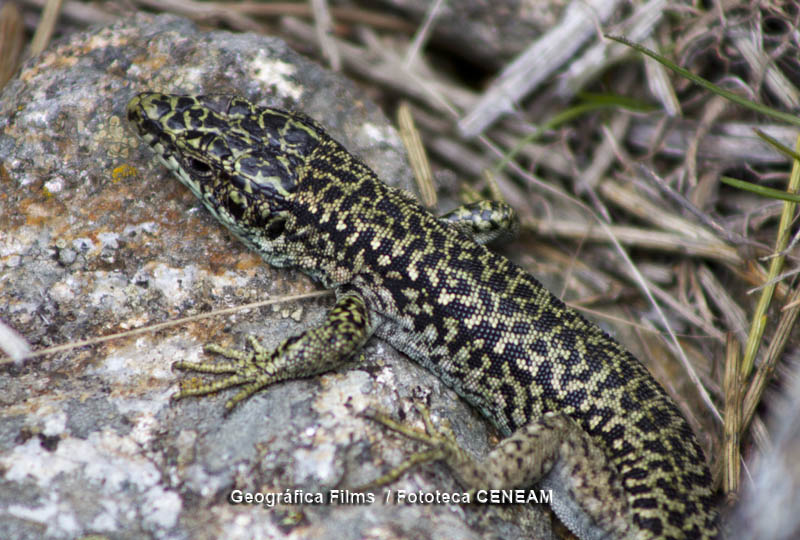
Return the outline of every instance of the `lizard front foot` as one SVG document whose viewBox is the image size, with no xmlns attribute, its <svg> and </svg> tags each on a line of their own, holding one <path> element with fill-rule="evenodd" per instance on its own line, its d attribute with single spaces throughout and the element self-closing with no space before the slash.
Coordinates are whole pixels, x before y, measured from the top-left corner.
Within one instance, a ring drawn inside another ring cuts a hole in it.
<svg viewBox="0 0 800 540">
<path fill-rule="evenodd" d="M 223 347 L 217 344 L 207 344 L 204 349 L 208 352 L 218 354 L 230 360 L 219 362 L 188 362 L 180 361 L 173 364 L 173 369 L 211 374 L 229 374 L 229 376 L 209 383 L 196 384 L 196 378 L 182 381 L 178 392 L 172 396 L 172 400 L 178 400 L 191 396 L 200 396 L 209 395 L 234 386 L 244 386 L 235 396 L 226 402 L 225 409 L 230 410 L 238 403 L 275 381 L 276 370 L 275 363 L 280 348 L 271 351 L 263 347 L 254 336 L 246 337 L 252 350 L 241 350 Z"/>
<path fill-rule="evenodd" d="M 348 292 L 341 295 L 322 324 L 285 340 L 273 350 L 263 347 L 253 335 L 247 338 L 252 350 L 237 350 L 214 344 L 206 345 L 205 350 L 228 359 L 220 362 L 177 362 L 172 367 L 176 369 L 211 374 L 228 374 L 229 376 L 210 383 L 185 382 L 172 398 L 178 400 L 190 396 L 210 395 L 234 386 L 242 386 L 241 390 L 224 405 L 228 411 L 258 391 L 279 381 L 308 377 L 334 369 L 343 363 L 362 347 L 370 334 L 369 317 L 364 299 L 355 292 Z"/>
</svg>

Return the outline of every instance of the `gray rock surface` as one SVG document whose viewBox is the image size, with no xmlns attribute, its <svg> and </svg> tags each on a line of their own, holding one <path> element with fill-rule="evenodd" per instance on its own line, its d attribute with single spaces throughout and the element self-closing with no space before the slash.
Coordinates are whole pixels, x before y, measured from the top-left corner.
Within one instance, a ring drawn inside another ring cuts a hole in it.
<svg viewBox="0 0 800 540">
<path fill-rule="evenodd" d="M 420 423 L 412 402 L 429 402 L 436 420 L 449 419 L 459 439 L 473 452 L 486 453 L 490 436 L 482 420 L 438 380 L 380 341 L 370 340 L 363 363 L 315 378 L 279 384 L 254 396 L 226 417 L 222 407 L 230 392 L 209 398 L 170 403 L 180 377 L 169 369 L 175 360 L 199 361 L 208 340 L 242 347 L 245 335 L 255 333 L 267 347 L 320 321 L 331 302 L 328 298 L 281 304 L 193 322 L 0 366 L 0 538 L 74 538 L 93 533 L 115 538 L 489 538 L 548 537 L 543 507 L 384 503 L 381 489 L 374 504 L 233 505 L 230 492 L 324 494 L 367 482 L 397 464 L 418 447 L 357 415 L 370 404 Z M 303 110 L 326 125 L 331 133 L 394 185 L 409 186 L 409 175 L 399 139 L 380 112 L 353 85 L 294 53 L 280 40 L 261 36 L 200 31 L 188 21 L 169 16 L 139 18 L 70 37 L 27 63 L 0 96 L 0 319 L 40 349 L 138 328 L 216 309 L 316 290 L 300 273 L 269 268 L 221 228 L 134 138 L 124 119 L 124 106 L 135 93 L 146 90 L 192 93 L 237 93 L 262 104 Z M 433 463 L 411 472 L 392 485 L 391 489 L 460 492 L 447 467 Z"/>
</svg>

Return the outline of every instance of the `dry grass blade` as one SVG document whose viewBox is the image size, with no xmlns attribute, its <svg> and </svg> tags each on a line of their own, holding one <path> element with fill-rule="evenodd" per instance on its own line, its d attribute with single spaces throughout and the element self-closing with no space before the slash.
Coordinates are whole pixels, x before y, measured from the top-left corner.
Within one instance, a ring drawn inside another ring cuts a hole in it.
<svg viewBox="0 0 800 540">
<path fill-rule="evenodd" d="M 688 177 L 688 181 L 691 186 L 697 185 L 698 181 L 698 165 L 697 154 L 700 143 L 710 131 L 713 126 L 726 109 L 729 104 L 725 99 L 719 96 L 713 96 L 705 108 L 700 121 L 695 132 L 690 140 L 686 156 L 686 161 Z"/>
<path fill-rule="evenodd" d="M 418 130 L 415 125 L 410 108 L 407 102 L 403 102 L 398 106 L 397 115 L 397 123 L 400 136 L 408 153 L 410 165 L 411 165 L 423 205 L 429 208 L 435 208 L 437 204 L 437 196 L 430 164 Z"/>
<path fill-rule="evenodd" d="M 131 0 L 143 6 L 174 13 L 184 16 L 196 21 L 205 22 L 218 20 L 224 21 L 235 29 L 263 33 L 267 33 L 267 27 L 257 22 L 248 14 L 244 14 L 236 9 L 237 3 L 198 2 L 191 0 Z"/>
<path fill-rule="evenodd" d="M 609 170 L 614 164 L 616 160 L 615 150 L 618 148 L 618 141 L 623 140 L 631 122 L 630 114 L 620 114 L 611 119 L 610 127 L 603 132 L 605 136 L 594 153 L 590 166 L 583 170 L 580 175 L 577 182 L 578 190 L 585 189 L 595 190 L 603 177 L 607 174 Z"/>
<path fill-rule="evenodd" d="M 651 92 L 661 104 L 661 106 L 667 116 L 672 117 L 681 115 L 681 108 L 673 86 L 669 78 L 668 73 L 664 66 L 657 62 L 649 59 L 645 59 L 644 64 L 648 86 Z M 652 48 L 656 48 L 656 42 L 650 35 L 642 41 Z"/>
<path fill-rule="evenodd" d="M 792 144 L 796 136 L 797 128 L 783 125 L 730 122 L 725 122 L 712 125 L 712 131 L 704 136 L 697 144 L 696 158 L 708 162 L 721 162 L 725 164 L 739 164 L 751 166 L 759 166 L 786 163 L 786 157 L 755 135 L 754 128 L 761 129 L 785 144 Z M 696 132 L 696 126 L 687 122 L 677 122 L 669 132 L 664 134 L 659 151 L 669 157 L 685 157 L 689 150 L 689 145 Z M 660 137 L 663 126 L 656 122 L 645 119 L 635 124 L 628 133 L 627 142 L 638 149 L 650 149 L 652 143 Z"/>
<path fill-rule="evenodd" d="M 331 38 L 333 31 L 333 22 L 327 0 L 311 0 L 311 4 L 313 11 L 317 40 L 324 56 L 328 60 L 330 68 L 334 71 L 340 71 L 341 67 L 341 56 L 338 48 L 335 42 Z"/>
<path fill-rule="evenodd" d="M 622 244 L 672 253 L 686 254 L 720 261 L 736 265 L 741 265 L 743 261 L 737 251 L 730 246 L 717 240 L 700 238 L 692 238 L 679 233 L 672 233 L 636 227 L 619 225 L 609 225 L 609 230 Z M 608 237 L 605 231 L 595 225 L 582 224 L 569 221 L 545 220 L 534 218 L 528 218 L 522 223 L 526 228 L 540 235 L 551 235 L 559 237 L 575 239 L 587 239 L 593 241 L 607 241 Z"/>
<path fill-rule="evenodd" d="M 706 264 L 702 264 L 697 268 L 698 276 L 701 286 L 707 293 L 707 297 L 711 299 L 717 309 L 724 319 L 729 332 L 735 335 L 740 342 L 741 347 L 745 345 L 747 338 L 747 333 L 745 329 L 747 326 L 747 317 L 745 312 L 729 293 L 728 289 L 725 288 Z"/>
<path fill-rule="evenodd" d="M 7 2 L 0 9 L 0 88 L 2 88 L 15 73 L 22 57 L 22 52 L 24 44 L 24 24 L 20 13 L 16 5 L 12 2 Z"/>
<path fill-rule="evenodd" d="M 601 40 L 590 47 L 578 57 L 570 61 L 564 73 L 560 76 L 556 86 L 556 96 L 565 101 L 573 98 L 575 94 L 597 78 L 599 74 L 618 61 L 630 52 L 623 45 L 605 40 Z M 634 12 L 626 19 L 616 24 L 609 32 L 627 36 L 634 41 L 640 41 L 650 36 L 654 28 L 663 17 L 668 0 L 650 0 L 637 6 Z"/>
<path fill-rule="evenodd" d="M 429 8 L 424 21 L 420 26 L 408 48 L 405 55 L 404 64 L 408 69 L 418 60 L 418 56 L 420 52 L 429 38 L 435 21 L 438 16 L 441 12 L 442 0 L 436 0 Z"/>
<path fill-rule="evenodd" d="M 619 36 L 605 35 L 610 39 L 623 43 L 643 54 L 657 60 L 669 68 L 698 85 L 734 103 L 752 111 L 783 121 L 796 126 L 800 126 L 800 118 L 788 113 L 782 112 L 762 104 L 746 99 L 731 91 L 714 84 L 694 74 L 688 70 L 676 64 L 668 59 L 637 43 L 632 42 L 625 38 Z"/>
<path fill-rule="evenodd" d="M 45 6 L 40 20 L 35 33 L 32 39 L 30 47 L 30 56 L 35 56 L 41 53 L 49 43 L 58 20 L 62 4 L 62 0 L 48 0 Z"/>
<path fill-rule="evenodd" d="M 124 331 L 50 347 L 43 349 L 25 352 L 23 359 L 33 358 L 71 350 L 81 347 L 153 332 L 191 322 L 219 316 L 226 315 L 274 304 L 320 297 L 331 295 L 333 291 L 315 291 L 315 292 L 286 296 L 212 311 L 196 315 L 176 319 L 131 330 Z M 0 366 L 19 359 L 19 355 L 14 352 L 5 351 L 11 356 L 7 358 L 0 358 Z M 0 323 L 0 332 L 5 326 Z M 4 338 L 4 334 L 0 334 L 0 341 Z"/>
<path fill-rule="evenodd" d="M 445 80 L 431 72 L 425 72 L 424 76 L 406 69 L 402 60 L 395 52 L 383 46 L 376 40 L 371 40 L 370 49 L 356 45 L 344 40 L 337 40 L 337 45 L 341 53 L 344 66 L 375 84 L 383 86 L 391 91 L 427 104 L 435 110 L 449 114 L 455 114 L 453 107 L 462 107 L 472 103 L 476 98 L 474 92 Z M 282 28 L 293 38 L 306 43 L 313 42 L 316 34 L 311 26 L 295 18 L 287 17 L 282 22 Z"/>
<path fill-rule="evenodd" d="M 86 25 L 95 24 L 110 24 L 118 19 L 118 14 L 112 13 L 100 6 L 76 0 L 68 0 L 62 3 L 61 12 L 61 18 Z M 50 1 L 48 0 L 20 0 L 21 4 L 32 6 L 41 9 Z"/>
<path fill-rule="evenodd" d="M 586 191 L 591 199 L 595 209 L 605 220 L 611 222 L 612 218 L 606 205 L 597 194 L 597 184 L 613 165 L 621 151 L 618 141 L 622 139 L 630 124 L 630 116 L 622 114 L 612 119 L 610 128 L 603 127 L 604 138 L 594 153 L 590 166 L 581 173 L 577 180 L 577 192 Z"/>
<path fill-rule="evenodd" d="M 784 309 L 771 342 L 747 389 L 742 407 L 740 432 L 743 432 L 751 422 L 765 390 L 770 381 L 788 343 L 800 310 L 800 287 L 796 287 L 787 302 L 788 309 Z"/>
<path fill-rule="evenodd" d="M 740 431 L 742 386 L 740 362 L 741 357 L 739 345 L 733 335 L 729 333 L 727 340 L 724 385 L 725 402 L 724 411 L 724 459 L 723 490 L 729 503 L 734 501 L 739 486 L 740 470 Z"/>
<path fill-rule="evenodd" d="M 710 240 L 719 240 L 717 235 L 721 236 L 728 242 L 735 245 L 745 243 L 745 239 L 733 232 L 701 210 L 679 192 L 663 181 L 649 169 L 643 166 L 638 169 L 646 178 L 650 178 L 654 186 L 663 194 L 698 220 L 704 227 L 697 226 L 676 215 L 661 215 L 665 213 L 655 204 L 633 192 L 627 192 L 626 196 L 634 199 L 632 203 L 626 206 L 629 211 L 672 231 L 681 233 L 691 237 L 704 238 Z M 622 198 L 616 197 L 620 204 L 622 204 Z M 608 192 L 607 196 L 612 197 L 614 193 Z"/>
<path fill-rule="evenodd" d="M 761 33 L 761 28 L 751 27 L 748 32 L 737 29 L 731 30 L 732 40 L 750 66 L 751 70 L 758 75 L 763 74 L 767 86 L 782 103 L 784 107 L 791 110 L 796 108 L 800 102 L 800 97 L 798 90 L 786 76 L 774 65 L 774 61 L 763 51 L 761 45 L 764 41 L 764 37 Z"/>
</svg>

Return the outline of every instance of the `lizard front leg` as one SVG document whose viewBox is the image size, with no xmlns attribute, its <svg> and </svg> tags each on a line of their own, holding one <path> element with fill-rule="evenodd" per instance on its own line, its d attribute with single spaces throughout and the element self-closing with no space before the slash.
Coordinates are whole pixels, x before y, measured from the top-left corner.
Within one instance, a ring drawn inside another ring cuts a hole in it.
<svg viewBox="0 0 800 540">
<path fill-rule="evenodd" d="M 192 386 L 184 382 L 173 398 L 177 400 L 190 396 L 209 395 L 230 387 L 241 386 L 241 390 L 224 405 L 229 410 L 261 389 L 280 381 L 311 376 L 331 370 L 342 364 L 364 345 L 371 333 L 369 311 L 363 298 L 355 292 L 348 292 L 341 295 L 321 325 L 285 340 L 272 351 L 262 347 L 255 337 L 248 336 L 252 350 L 240 350 L 225 348 L 215 344 L 205 345 L 206 351 L 218 354 L 229 360 L 220 362 L 175 362 L 174 369 L 213 374 L 229 374 L 228 377 L 197 386 Z"/>
<path fill-rule="evenodd" d="M 440 216 L 439 220 L 455 228 L 470 237 L 479 244 L 488 244 L 513 238 L 519 230 L 519 218 L 513 208 L 504 202 L 491 200 L 482 200 L 474 203 L 460 206 L 451 211 Z"/>
</svg>

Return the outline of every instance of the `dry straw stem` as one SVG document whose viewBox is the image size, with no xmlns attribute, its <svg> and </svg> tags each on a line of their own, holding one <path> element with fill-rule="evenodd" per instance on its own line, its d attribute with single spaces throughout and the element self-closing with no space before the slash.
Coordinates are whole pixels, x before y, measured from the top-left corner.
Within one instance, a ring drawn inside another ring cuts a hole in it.
<svg viewBox="0 0 800 540">
<path fill-rule="evenodd" d="M 797 127 L 777 124 L 758 124 L 729 121 L 723 121 L 714 125 L 712 131 L 698 142 L 696 154 L 697 158 L 707 162 L 736 163 L 752 167 L 785 164 L 786 157 L 755 134 L 753 128 L 757 127 L 766 133 L 785 144 L 790 144 L 796 139 Z M 678 120 L 670 125 L 670 131 L 664 134 L 659 150 L 667 156 L 683 158 L 689 150 L 689 145 L 698 127 L 687 120 Z M 639 149 L 648 149 L 659 134 L 659 128 L 664 127 L 654 120 L 643 118 L 637 121 L 628 132 L 626 142 Z"/>
<path fill-rule="evenodd" d="M 419 131 L 416 127 L 409 104 L 405 101 L 400 103 L 397 110 L 397 123 L 399 134 L 408 153 L 410 163 L 423 205 L 428 208 L 435 208 L 437 204 L 437 196 L 430 164 Z"/>
<path fill-rule="evenodd" d="M 118 14 L 113 13 L 92 4 L 74 0 L 67 0 L 60 5 L 60 17 L 71 22 L 79 23 L 83 25 L 98 24 L 109 24 L 118 19 Z M 17 0 L 18 5 L 29 6 L 37 8 L 43 8 L 51 0 Z"/>
<path fill-rule="evenodd" d="M 312 7 L 317 37 L 323 56 L 328 60 L 329 66 L 333 71 L 340 71 L 341 67 L 341 56 L 335 41 L 331 39 L 333 31 L 333 22 L 327 0 L 309 0 Z"/>
<path fill-rule="evenodd" d="M 355 45 L 348 41 L 332 38 L 341 52 L 344 67 L 389 91 L 423 103 L 442 113 L 453 114 L 453 107 L 462 107 L 471 103 L 477 98 L 474 92 L 443 77 L 418 61 L 412 68 L 406 66 L 403 58 L 392 48 L 387 47 L 369 29 L 361 29 L 361 36 L 368 46 Z M 300 42 L 315 43 L 314 31 L 311 26 L 298 19 L 291 17 L 284 17 L 281 22 L 281 28 L 292 38 Z"/>
<path fill-rule="evenodd" d="M 765 84 L 787 110 L 795 110 L 800 102 L 800 96 L 797 89 L 773 62 L 771 58 L 763 51 L 762 46 L 764 39 L 760 27 L 753 25 L 746 29 L 734 28 L 729 30 L 729 34 L 734 44 L 738 49 L 754 73 L 763 74 Z"/>
<path fill-rule="evenodd" d="M 695 238 L 679 233 L 659 231 L 653 229 L 621 225 L 609 225 L 608 230 L 621 244 L 673 253 L 679 253 L 722 261 L 732 264 L 741 264 L 742 260 L 734 248 L 716 239 Z M 546 220 L 530 217 L 523 221 L 524 226 L 540 235 L 555 236 L 577 240 L 585 239 L 602 242 L 609 240 L 606 232 L 597 225 L 578 223 L 572 220 Z"/>
<path fill-rule="evenodd" d="M 594 43 L 578 56 L 572 59 L 559 76 L 556 84 L 555 93 L 564 103 L 572 99 L 579 91 L 587 86 L 611 66 L 630 54 L 630 48 L 607 39 L 602 39 Z M 627 36 L 633 41 L 637 42 L 642 41 L 652 34 L 655 27 L 661 20 L 668 4 L 668 0 L 650 0 L 636 6 L 634 12 L 628 17 L 607 30 L 610 34 Z"/>
<path fill-rule="evenodd" d="M 661 64 L 649 59 L 645 59 L 644 64 L 648 86 L 651 92 L 661 104 L 661 106 L 668 117 L 675 117 L 681 115 L 681 107 L 667 69 Z M 657 45 L 654 39 L 649 35 L 642 40 L 648 48 L 655 49 Z"/>
<path fill-rule="evenodd" d="M 11 2 L 7 2 L 0 9 L 0 89 L 4 86 L 9 79 L 13 76 L 21 59 L 24 43 L 24 28 L 21 15 L 16 5 Z"/>
<path fill-rule="evenodd" d="M 35 33 L 30 44 L 30 56 L 35 56 L 41 53 L 49 43 L 56 26 L 61 8 L 62 0 L 47 0 L 41 17 Z"/>
<path fill-rule="evenodd" d="M 443 0 L 435 0 L 429 7 L 426 16 L 424 20 L 417 30 L 412 41 L 407 48 L 404 60 L 404 64 L 408 68 L 412 67 L 415 62 L 419 60 L 420 52 L 430 38 L 435 21 L 442 11 L 441 9 Z"/>
<path fill-rule="evenodd" d="M 724 286 L 706 264 L 701 264 L 697 266 L 697 275 L 702 287 L 707 293 L 707 297 L 710 298 L 725 321 L 725 327 L 736 336 L 743 348 L 746 343 L 747 339 L 747 334 L 745 330 L 747 326 L 747 316 L 744 310 L 729 293 L 728 289 Z"/>
<path fill-rule="evenodd" d="M 800 287 L 796 287 L 787 301 L 787 309 L 782 310 L 781 317 L 776 330 L 762 361 L 756 371 L 744 397 L 742 408 L 740 432 L 744 432 L 752 419 L 763 394 L 770 381 L 788 343 L 800 310 Z"/>
<path fill-rule="evenodd" d="M 723 477 L 723 491 L 731 503 L 739 487 L 740 470 L 740 437 L 741 407 L 742 387 L 740 362 L 741 358 L 739 344 L 730 332 L 727 339 L 724 385 L 725 400 L 724 415 L 724 461 L 725 467 Z"/>
<path fill-rule="evenodd" d="M 481 133 L 501 115 L 511 111 L 514 106 L 543 82 L 557 69 L 567 62 L 582 45 L 596 33 L 597 25 L 604 23 L 619 4 L 619 0 L 573 0 L 564 11 L 565 16 L 557 26 L 534 42 L 512 62 L 508 65 L 483 94 L 479 100 L 458 123 L 459 130 L 466 137 L 473 137 Z"/>
<path fill-rule="evenodd" d="M 256 18 L 282 17 L 286 16 L 303 17 L 314 17 L 316 22 L 320 16 L 317 5 L 313 6 L 308 2 L 210 2 L 187 0 L 131 0 L 130 3 L 155 10 L 175 13 L 208 24 L 218 21 L 226 23 L 236 30 L 269 33 L 271 28 L 266 24 L 259 22 Z M 350 7 L 334 7 L 328 9 L 331 20 L 330 28 L 335 31 L 337 23 L 351 23 L 364 24 L 379 29 L 407 32 L 412 32 L 415 28 L 401 17 Z M 310 42 L 316 43 L 327 50 L 338 47 L 330 33 L 326 34 L 331 38 L 323 45 L 318 42 L 319 35 L 315 29 L 314 35 Z"/>
<path fill-rule="evenodd" d="M 0 366 L 12 362 L 67 351 L 84 346 L 88 346 L 142 334 L 155 332 L 160 330 L 209 318 L 237 313 L 264 306 L 332 295 L 332 291 L 325 290 L 294 295 L 282 296 L 262 301 L 226 308 L 215 310 L 205 313 L 175 319 L 156 324 L 134 329 L 67 343 L 33 351 L 24 351 L 20 354 L 15 354 L 6 358 L 0 357 Z M 3 326 L 0 321 L 0 337 L 4 337 Z"/>
</svg>

